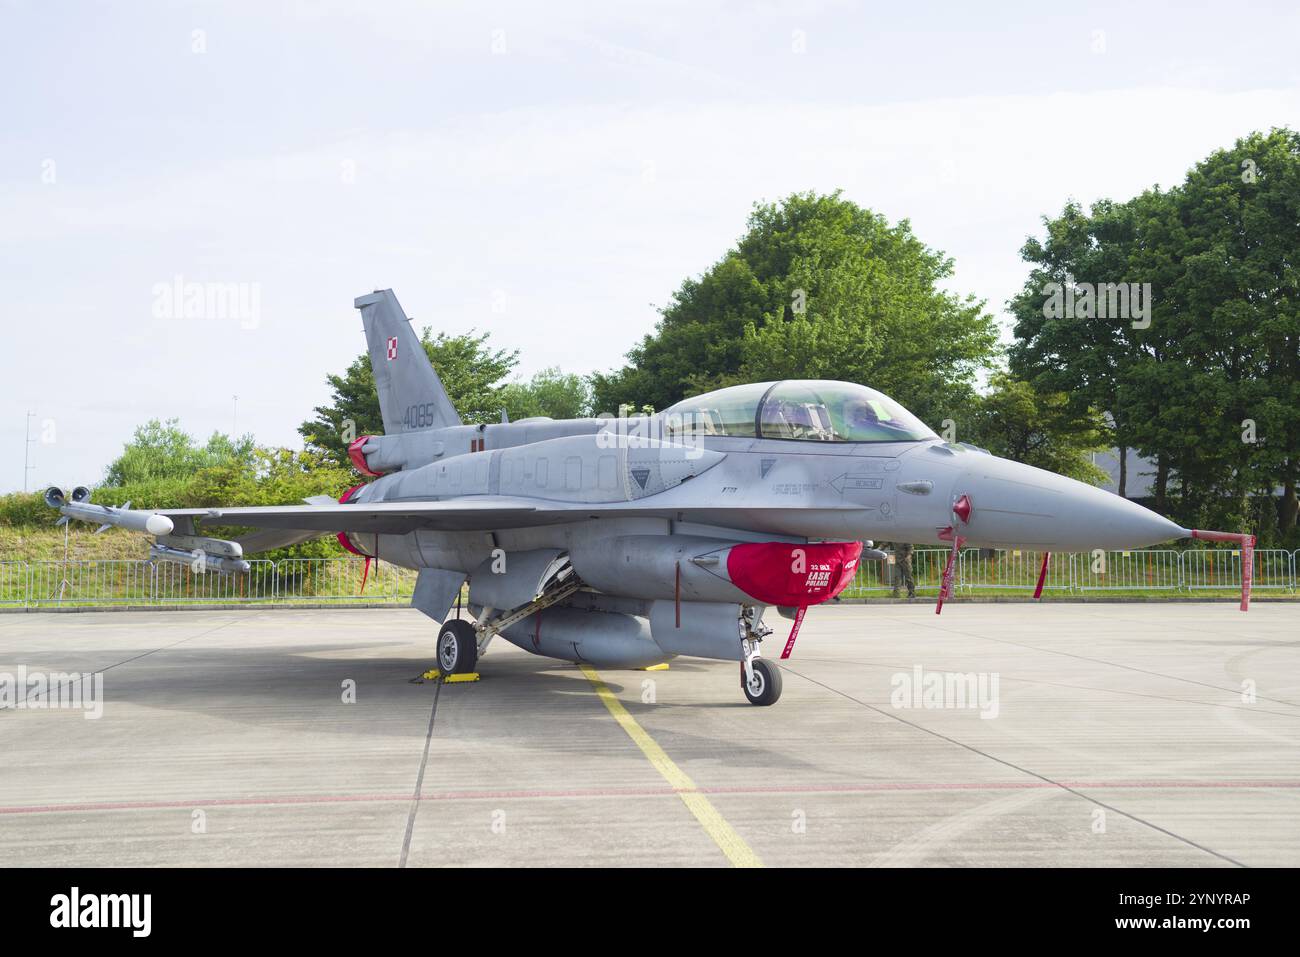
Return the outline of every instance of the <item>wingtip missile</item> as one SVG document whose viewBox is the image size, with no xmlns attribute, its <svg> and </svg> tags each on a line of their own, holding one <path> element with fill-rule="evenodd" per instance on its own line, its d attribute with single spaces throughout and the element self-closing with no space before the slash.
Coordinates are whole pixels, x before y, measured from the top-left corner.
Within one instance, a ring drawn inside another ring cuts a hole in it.
<svg viewBox="0 0 1300 957">
<path fill-rule="evenodd" d="M 174 523 L 167 516 L 149 512 L 91 504 L 89 500 L 91 493 L 87 487 L 79 486 L 69 494 L 57 487 L 48 488 L 43 499 L 47 505 L 58 510 L 64 519 L 75 519 L 98 524 L 102 527 L 117 527 L 158 536 L 170 535 L 174 529 Z"/>
</svg>

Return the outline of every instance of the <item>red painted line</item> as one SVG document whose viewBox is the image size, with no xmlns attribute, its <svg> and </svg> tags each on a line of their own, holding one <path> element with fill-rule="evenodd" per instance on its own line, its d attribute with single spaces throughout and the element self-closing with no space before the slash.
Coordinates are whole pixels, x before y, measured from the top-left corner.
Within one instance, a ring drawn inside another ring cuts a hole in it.
<svg viewBox="0 0 1300 957">
<path fill-rule="evenodd" d="M 1063 781 L 1058 784 L 1035 780 L 1019 782 L 887 782 L 871 784 L 840 784 L 796 786 L 708 787 L 681 790 L 669 787 L 635 788 L 519 789 L 481 790 L 425 793 L 420 796 L 422 801 L 555 799 L 597 797 L 649 797 L 674 796 L 683 790 L 712 795 L 771 794 L 857 794 L 901 792 L 990 791 L 1062 788 L 1103 790 L 1112 789 L 1140 790 L 1215 789 L 1300 789 L 1300 781 L 1274 780 L 1210 781 Z M 347 795 L 292 795 L 176 801 L 135 801 L 15 806 L 0 806 L 0 814 L 25 814 L 224 807 L 278 806 L 345 803 L 406 803 L 412 798 L 408 792 Z"/>
</svg>

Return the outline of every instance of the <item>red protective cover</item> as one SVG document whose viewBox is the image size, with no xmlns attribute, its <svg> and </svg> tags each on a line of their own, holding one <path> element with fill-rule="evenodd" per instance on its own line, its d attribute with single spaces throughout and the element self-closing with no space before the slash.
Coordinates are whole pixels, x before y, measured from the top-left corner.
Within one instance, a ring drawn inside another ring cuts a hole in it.
<svg viewBox="0 0 1300 957">
<path fill-rule="evenodd" d="M 381 474 L 369 468 L 362 450 L 363 446 L 372 436 L 365 435 L 356 439 L 348 446 L 348 455 L 354 466 L 361 474 L 369 476 L 377 476 Z"/>
<path fill-rule="evenodd" d="M 857 569 L 863 546 L 861 542 L 804 544 L 776 543 L 746 543 L 732 546 L 727 559 L 728 576 L 732 582 L 759 602 L 770 605 L 800 607 L 822 603 L 842 591 L 852 579 Z"/>
<path fill-rule="evenodd" d="M 358 556 L 367 558 L 371 557 L 354 546 L 349 537 L 347 532 L 337 532 L 337 539 L 342 547 L 349 552 Z M 346 504 L 357 491 L 365 486 L 363 484 L 354 486 L 346 491 L 339 499 L 340 504 Z"/>
</svg>

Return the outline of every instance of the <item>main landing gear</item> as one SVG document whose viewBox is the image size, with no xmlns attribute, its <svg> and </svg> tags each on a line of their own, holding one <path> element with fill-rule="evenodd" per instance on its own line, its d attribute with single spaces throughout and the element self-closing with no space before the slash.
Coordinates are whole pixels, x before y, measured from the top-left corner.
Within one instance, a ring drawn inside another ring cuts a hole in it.
<svg viewBox="0 0 1300 957">
<path fill-rule="evenodd" d="M 744 606 L 740 616 L 741 668 L 741 687 L 748 701 L 754 705 L 767 706 L 775 703 L 780 697 L 782 690 L 782 673 L 779 666 L 760 657 L 759 646 L 763 638 L 772 633 L 770 629 L 762 623 L 759 612 L 753 606 Z"/>
<path fill-rule="evenodd" d="M 512 625 L 571 596 L 583 586 L 567 560 L 542 587 L 542 592 L 527 603 L 510 611 L 502 612 L 487 606 L 478 610 L 476 623 L 456 618 L 446 620 L 440 629 L 436 646 L 439 668 L 444 676 L 473 673 L 479 658 L 486 650 L 492 638 Z"/>
<path fill-rule="evenodd" d="M 439 667 L 443 675 L 447 675 L 474 672 L 478 657 L 478 639 L 474 625 L 467 621 L 458 619 L 448 619 L 441 627 L 437 641 L 437 652 Z"/>
</svg>

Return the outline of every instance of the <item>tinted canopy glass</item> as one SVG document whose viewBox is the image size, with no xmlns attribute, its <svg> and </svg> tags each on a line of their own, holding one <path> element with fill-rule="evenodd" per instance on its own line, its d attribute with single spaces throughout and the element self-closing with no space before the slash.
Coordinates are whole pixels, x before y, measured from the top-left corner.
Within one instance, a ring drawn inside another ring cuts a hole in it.
<svg viewBox="0 0 1300 957">
<path fill-rule="evenodd" d="M 880 392 L 856 384 L 826 380 L 785 380 L 774 383 L 763 383 L 726 388 L 680 402 L 663 412 L 665 435 L 721 435 L 824 442 L 862 442 L 915 441 L 937 437 L 932 431 L 904 408 Z"/>
<path fill-rule="evenodd" d="M 684 400 L 664 411 L 662 415 L 665 435 L 712 435 L 756 437 L 757 412 L 763 397 L 773 383 L 768 382 L 729 387 Z"/>
</svg>

